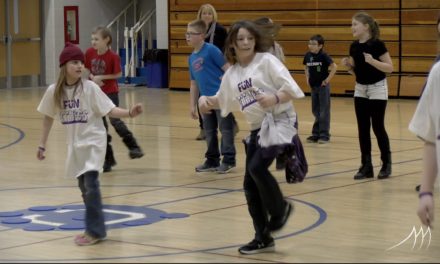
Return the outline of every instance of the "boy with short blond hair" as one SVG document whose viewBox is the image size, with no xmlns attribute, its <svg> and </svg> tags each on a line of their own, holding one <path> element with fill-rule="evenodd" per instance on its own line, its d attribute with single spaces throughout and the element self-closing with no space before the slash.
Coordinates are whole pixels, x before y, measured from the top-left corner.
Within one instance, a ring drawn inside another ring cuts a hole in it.
<svg viewBox="0 0 440 264">
<path fill-rule="evenodd" d="M 198 119 L 196 103 L 197 105 L 199 94 L 203 96 L 214 96 L 220 88 L 221 78 L 228 66 L 222 53 L 215 45 L 205 42 L 206 25 L 203 20 L 196 20 L 189 23 L 187 28 L 186 37 L 187 43 L 195 49 L 188 59 L 190 74 L 190 113 L 193 119 Z M 221 117 L 220 110 L 215 109 L 206 114 L 202 114 L 203 119 L 207 145 L 207 150 L 205 154 L 206 161 L 195 168 L 196 172 L 216 171 L 218 173 L 227 173 L 236 166 L 236 152 L 234 143 L 233 122 L 232 113 L 225 117 Z M 217 134 L 217 128 L 222 134 L 220 151 Z M 223 155 L 223 159 L 220 163 L 220 153 Z"/>
</svg>

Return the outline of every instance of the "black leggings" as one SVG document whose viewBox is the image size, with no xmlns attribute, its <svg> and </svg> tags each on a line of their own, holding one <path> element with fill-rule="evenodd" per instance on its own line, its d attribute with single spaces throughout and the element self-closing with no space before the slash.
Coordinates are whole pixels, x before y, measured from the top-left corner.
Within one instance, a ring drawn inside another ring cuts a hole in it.
<svg viewBox="0 0 440 264">
<path fill-rule="evenodd" d="M 376 136 L 379 148 L 382 156 L 387 155 L 390 151 L 390 145 L 388 136 L 384 124 L 385 112 L 387 104 L 387 100 L 373 100 L 361 97 L 355 97 L 354 99 L 356 116 L 357 118 L 358 132 L 361 154 L 366 155 L 371 155 L 371 145 L 370 128 L 372 124 L 374 133 Z"/>
<path fill-rule="evenodd" d="M 284 200 L 281 190 L 277 181 L 268 169 L 275 158 L 265 158 L 262 154 L 262 150 L 257 141 L 257 135 L 259 130 L 255 130 L 251 132 L 249 140 L 245 146 L 246 152 L 246 169 L 244 179 L 244 190 L 249 212 L 252 218 L 255 232 L 255 238 L 260 241 L 267 240 L 270 236 L 270 234 L 267 226 L 268 224 L 269 216 L 275 216 L 277 217 L 283 214 L 286 202 Z"/>
</svg>

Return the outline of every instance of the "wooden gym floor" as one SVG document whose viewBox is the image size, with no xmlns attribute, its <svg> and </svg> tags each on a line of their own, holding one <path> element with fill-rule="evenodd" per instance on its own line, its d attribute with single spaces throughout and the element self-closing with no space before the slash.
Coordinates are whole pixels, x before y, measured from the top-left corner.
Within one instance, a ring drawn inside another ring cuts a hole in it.
<svg viewBox="0 0 440 264">
<path fill-rule="evenodd" d="M 241 141 L 248 133 L 247 126 L 241 113 L 235 113 L 241 130 L 236 138 L 237 166 L 230 174 L 195 173 L 194 167 L 204 161 L 205 142 L 194 140 L 198 132 L 198 122 L 189 117 L 189 93 L 164 89 L 151 89 L 140 87 L 122 87 L 120 95 L 121 106 L 131 105 L 136 101 L 144 104 L 144 113 L 136 119 L 125 120 L 146 154 L 142 159 L 130 160 L 125 146 L 112 128 L 113 144 L 118 165 L 111 172 L 100 175 L 102 194 L 109 226 L 107 240 L 91 247 L 79 247 L 74 244 L 73 237 L 82 232 L 79 227 L 82 202 L 76 180 L 63 178 L 65 155 L 65 134 L 61 125 L 55 124 L 49 137 L 46 160 L 41 162 L 35 158 L 41 130 L 42 116 L 35 110 L 46 88 L 0 89 L 0 262 L 257 262 L 261 263 L 296 262 L 437 262 L 440 258 L 440 233 L 433 229 L 430 238 L 425 227 L 418 236 L 410 235 L 414 227 L 419 233 L 421 226 L 415 212 L 418 200 L 414 187 L 418 184 L 421 171 L 422 142 L 408 131 L 407 127 L 418 100 L 389 100 L 386 121 L 393 154 L 393 173 L 390 179 L 353 181 L 353 176 L 360 164 L 356 122 L 352 98 L 332 97 L 331 143 L 322 145 L 306 143 L 312 124 L 310 97 L 294 101 L 299 117 L 300 131 L 309 164 L 309 172 L 305 182 L 296 185 L 286 184 L 283 172 L 272 168 L 285 196 L 293 202 L 295 210 L 286 227 L 275 235 L 276 252 L 246 256 L 238 254 L 237 247 L 253 239 L 253 231 L 242 188 L 244 165 L 244 151 Z M 380 168 L 380 156 L 375 138 L 373 137 L 373 161 L 376 175 Z M 435 227 L 440 227 L 440 210 L 437 196 Z M 13 222 L 27 218 L 30 223 Z M 62 215 L 75 216 L 68 219 Z M 28 231 L 39 228 L 43 231 Z"/>
</svg>

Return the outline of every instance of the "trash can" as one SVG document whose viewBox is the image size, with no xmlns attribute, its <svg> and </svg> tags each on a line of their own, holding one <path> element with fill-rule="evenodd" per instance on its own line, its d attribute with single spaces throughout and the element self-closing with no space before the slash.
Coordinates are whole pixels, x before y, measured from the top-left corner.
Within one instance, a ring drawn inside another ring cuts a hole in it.
<svg viewBox="0 0 440 264">
<path fill-rule="evenodd" d="M 147 83 L 147 87 L 156 88 L 164 88 L 168 87 L 168 49 L 151 49 L 145 51 L 143 58 L 144 63 L 148 73 Z"/>
</svg>

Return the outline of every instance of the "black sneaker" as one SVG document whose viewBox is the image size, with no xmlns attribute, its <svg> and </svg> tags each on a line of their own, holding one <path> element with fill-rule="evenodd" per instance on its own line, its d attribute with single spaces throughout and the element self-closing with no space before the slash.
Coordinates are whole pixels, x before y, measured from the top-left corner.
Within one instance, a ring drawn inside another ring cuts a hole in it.
<svg viewBox="0 0 440 264">
<path fill-rule="evenodd" d="M 254 254 L 268 252 L 274 252 L 275 250 L 275 244 L 273 239 L 269 240 L 271 241 L 265 242 L 260 241 L 253 239 L 255 240 L 253 240 L 247 244 L 239 248 L 238 251 L 242 254 Z"/>
<path fill-rule="evenodd" d="M 234 125 L 233 130 L 234 137 L 237 135 L 240 130 L 238 125 L 235 121 Z"/>
<path fill-rule="evenodd" d="M 219 165 L 216 169 L 216 172 L 220 174 L 225 174 L 231 171 L 235 166 L 235 165 L 223 163 L 221 163 L 220 166 Z"/>
<path fill-rule="evenodd" d="M 109 172 L 113 169 L 111 168 L 116 165 L 116 163 L 113 159 L 113 161 L 107 161 L 107 159 L 104 163 L 103 168 L 103 172 L 106 173 L 104 172 Z"/>
<path fill-rule="evenodd" d="M 419 192 L 421 187 L 421 185 L 417 185 L 415 188 L 416 191 Z"/>
<path fill-rule="evenodd" d="M 103 171 L 104 173 L 109 172 L 112 170 L 112 166 L 108 164 L 104 164 L 103 169 Z"/>
<path fill-rule="evenodd" d="M 206 162 L 196 167 L 195 170 L 197 172 L 213 172 L 217 170 L 218 165 L 212 165 Z"/>
<path fill-rule="evenodd" d="M 284 213 L 281 217 L 271 217 L 271 218 L 268 224 L 268 227 L 271 232 L 280 230 L 281 229 L 284 227 L 287 221 L 293 210 L 293 205 L 286 201 L 286 203 Z"/>
<path fill-rule="evenodd" d="M 306 141 L 309 143 L 317 143 L 319 139 L 319 137 L 315 136 L 311 136 L 307 137 Z"/>
<path fill-rule="evenodd" d="M 142 150 L 138 147 L 133 147 L 135 148 L 130 148 L 129 151 L 129 157 L 132 159 L 140 158 L 145 155 L 144 154 Z"/>
</svg>

